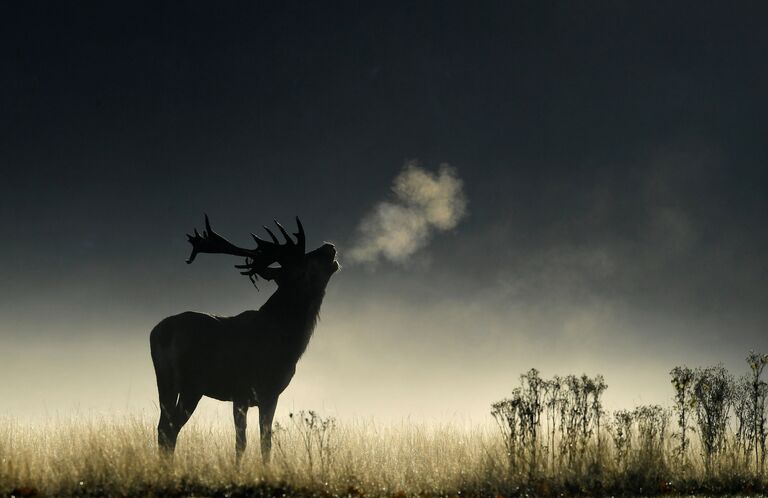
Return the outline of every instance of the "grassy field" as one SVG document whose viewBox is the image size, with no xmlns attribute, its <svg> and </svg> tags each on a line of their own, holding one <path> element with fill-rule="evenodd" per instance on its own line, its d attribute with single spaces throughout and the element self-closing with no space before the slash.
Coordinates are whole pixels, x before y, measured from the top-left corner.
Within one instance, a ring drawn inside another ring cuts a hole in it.
<svg viewBox="0 0 768 498">
<path fill-rule="evenodd" d="M 156 453 L 155 417 L 143 416 L 116 418 L 82 417 L 38 423 L 12 419 L 0 420 L 0 494 L 19 496 L 386 496 L 402 498 L 406 496 L 564 496 L 764 494 L 768 489 L 765 468 L 765 403 L 768 390 L 760 377 L 762 368 L 737 380 L 721 367 L 691 370 L 681 366 L 672 371 L 671 407 L 643 406 L 611 413 L 604 412 L 599 399 L 607 387 L 601 376 L 542 379 L 534 369 L 526 373 L 508 398 L 489 406 L 488 424 L 474 428 L 409 423 L 386 425 L 364 422 L 341 423 L 313 412 L 299 412 L 276 423 L 272 465 L 261 465 L 256 431 L 250 431 L 251 444 L 240 467 L 234 464 L 234 429 L 223 421 L 213 424 L 194 420 L 182 431 L 175 460 L 164 459 Z M 768 357 L 752 355 L 765 365 Z"/>
<path fill-rule="evenodd" d="M 173 462 L 157 455 L 153 420 L 146 418 L 72 420 L 33 425 L 4 419 L 0 431 L 0 493 L 21 495 L 180 495 L 283 494 L 381 495 L 415 494 L 423 491 L 433 494 L 456 494 L 463 489 L 475 488 L 497 470 L 490 463 L 504 460 L 504 447 L 490 425 L 487 430 L 467 431 L 448 426 L 375 426 L 369 423 L 352 423 L 341 425 L 330 419 L 300 413 L 278 424 L 274 442 L 272 465 L 263 467 L 258 451 L 257 432 L 251 435 L 252 441 L 240 466 L 234 465 L 234 430 L 222 424 L 206 425 L 192 421 L 182 432 Z"/>
<path fill-rule="evenodd" d="M 277 433 L 273 462 L 268 468 L 261 465 L 255 443 L 250 447 L 241 466 L 235 466 L 233 455 L 234 432 L 222 426 L 209 427 L 192 423 L 183 431 L 173 463 L 157 456 L 152 419 L 138 418 L 117 420 L 94 419 L 31 425 L 4 419 L 0 435 L 0 493 L 9 495 L 146 496 L 192 495 L 199 496 L 413 496 L 504 496 L 617 495 L 762 493 L 768 489 L 768 482 L 733 451 L 721 454 L 708 472 L 694 444 L 690 461 L 684 464 L 674 452 L 672 438 L 659 447 L 651 447 L 636 434 L 627 454 L 619 455 L 614 445 L 603 439 L 603 449 L 592 443 L 579 451 L 577 460 L 551 460 L 542 446 L 539 465 L 531 466 L 532 454 L 528 449 L 511 458 L 503 438 L 494 426 L 473 430 L 449 426 L 334 424 L 318 429 L 318 422 L 330 422 L 317 417 L 313 428 L 309 414 L 295 414 L 302 421 L 284 420 Z"/>
</svg>

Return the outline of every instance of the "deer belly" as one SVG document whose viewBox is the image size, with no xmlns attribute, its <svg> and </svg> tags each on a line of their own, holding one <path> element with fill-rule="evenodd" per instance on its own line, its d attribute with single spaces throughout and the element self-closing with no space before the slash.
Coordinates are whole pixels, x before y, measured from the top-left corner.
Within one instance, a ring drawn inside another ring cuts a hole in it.
<svg viewBox="0 0 768 498">
<path fill-rule="evenodd" d="M 252 376 L 244 375 L 236 377 L 232 376 L 210 377 L 204 383 L 203 394 L 214 399 L 225 401 L 241 400 L 246 401 L 252 406 L 257 406 L 260 392 L 269 395 L 279 395 L 288 385 L 293 376 L 295 369 L 285 372 L 278 372 L 262 373 Z"/>
<path fill-rule="evenodd" d="M 211 389 L 204 393 L 205 396 L 221 401 L 226 401 L 245 400 L 251 406 L 258 406 L 258 396 L 255 390 L 251 389 L 239 390 L 234 390 L 230 389 Z"/>
</svg>

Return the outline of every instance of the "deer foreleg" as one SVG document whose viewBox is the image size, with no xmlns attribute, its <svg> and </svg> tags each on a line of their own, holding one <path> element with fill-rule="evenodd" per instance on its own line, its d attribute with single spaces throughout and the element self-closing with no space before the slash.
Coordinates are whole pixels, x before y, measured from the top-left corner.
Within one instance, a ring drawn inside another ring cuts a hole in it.
<svg viewBox="0 0 768 498">
<path fill-rule="evenodd" d="M 236 401 L 233 404 L 233 412 L 236 435 L 236 464 L 239 464 L 243 453 L 246 449 L 247 441 L 246 436 L 248 403 L 244 402 Z"/>
<path fill-rule="evenodd" d="M 262 459 L 265 464 L 269 464 L 272 442 L 272 424 L 277 403 L 277 396 L 261 400 L 260 398 L 259 405 L 260 438 Z"/>
</svg>

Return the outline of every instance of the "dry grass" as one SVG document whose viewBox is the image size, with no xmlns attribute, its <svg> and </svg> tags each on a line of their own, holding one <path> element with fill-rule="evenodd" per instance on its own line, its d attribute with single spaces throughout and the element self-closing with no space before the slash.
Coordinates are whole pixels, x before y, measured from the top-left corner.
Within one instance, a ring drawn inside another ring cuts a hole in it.
<svg viewBox="0 0 768 498">
<path fill-rule="evenodd" d="M 146 416 L 120 419 L 96 418 L 30 423 L 9 419 L 0 421 L 0 493 L 38 493 L 46 495 L 122 495 L 208 493 L 265 488 L 288 488 L 306 493 L 357 494 L 384 495 L 419 492 L 439 493 L 458 492 L 467 480 L 475 480 L 485 468 L 483 462 L 488 458 L 500 458 L 502 447 L 490 430 L 465 431 L 446 426 L 378 426 L 363 422 L 329 426 L 322 441 L 317 429 L 310 428 L 301 421 L 285 420 L 276 430 L 272 465 L 264 468 L 258 453 L 258 431 L 250 430 L 250 444 L 240 468 L 234 464 L 234 430 L 223 424 L 210 425 L 193 421 L 182 431 L 174 460 L 170 463 L 156 452 L 154 421 Z"/>
<path fill-rule="evenodd" d="M 666 448 L 650 455 L 639 450 L 619 464 L 606 441 L 599 455 L 594 445 L 588 447 L 578 463 L 545 464 L 534 470 L 519 463 L 512 469 L 501 436 L 492 425 L 471 429 L 450 425 L 423 425 L 419 424 L 379 425 L 369 422 L 355 422 L 338 425 L 320 417 L 308 422 L 308 414 L 298 414 L 294 418 L 282 420 L 276 434 L 273 463 L 268 467 L 261 466 L 255 431 L 250 431 L 251 444 L 241 467 L 234 466 L 234 430 L 227 425 L 193 422 L 183 430 L 173 462 L 160 458 L 155 449 L 154 419 L 140 416 L 119 419 L 91 417 L 35 423 L 9 419 L 0 421 L 0 493 L 20 495 L 164 496 L 171 495 L 221 496 L 431 496 L 592 495 L 681 493 L 754 493 L 766 490 L 766 479 L 750 474 L 726 454 L 708 474 L 696 463 L 680 468 Z"/>
</svg>

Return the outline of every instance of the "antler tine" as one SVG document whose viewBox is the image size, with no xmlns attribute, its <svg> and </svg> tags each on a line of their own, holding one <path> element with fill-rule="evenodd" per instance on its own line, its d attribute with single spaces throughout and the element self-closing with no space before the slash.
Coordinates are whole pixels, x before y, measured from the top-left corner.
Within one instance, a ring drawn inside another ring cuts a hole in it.
<svg viewBox="0 0 768 498">
<path fill-rule="evenodd" d="M 258 292 L 259 288 L 256 283 L 258 280 L 258 274 L 256 269 L 247 263 L 242 265 L 233 265 L 239 270 L 245 270 L 238 272 L 242 275 L 247 276 Z"/>
<path fill-rule="evenodd" d="M 280 223 L 276 220 L 274 220 L 274 222 L 282 234 L 286 241 L 287 245 L 293 246 L 295 243 L 291 237 Z"/>
<path fill-rule="evenodd" d="M 195 246 L 194 241 L 200 237 L 196 229 L 194 231 L 194 235 L 186 234 L 189 242 L 193 245 L 192 251 L 189 257 L 184 261 L 188 264 L 191 264 L 194 260 L 198 252 Z"/>
<path fill-rule="evenodd" d="M 250 233 L 250 234 L 259 247 L 272 245 L 272 243 L 261 238 L 253 233 Z"/>
<path fill-rule="evenodd" d="M 186 261 L 189 264 L 193 262 L 198 253 L 212 253 L 227 254 L 252 258 L 255 254 L 254 251 L 236 246 L 214 231 L 211 227 L 207 214 L 205 214 L 205 228 L 202 235 L 194 228 L 193 235 L 187 234 L 187 237 L 192 246 L 192 251 L 189 257 Z"/>
<path fill-rule="evenodd" d="M 234 265 L 235 269 L 241 270 L 239 274 L 244 275 L 251 277 L 256 276 L 257 274 L 257 269 L 255 268 L 250 264 L 246 263 L 247 264 Z"/>
<path fill-rule="evenodd" d="M 294 233 L 297 239 L 298 248 L 302 254 L 305 252 L 305 244 L 306 246 L 305 234 L 302 223 L 297 215 L 296 217 L 296 221 L 298 229 L 298 232 Z"/>
<path fill-rule="evenodd" d="M 210 225 L 209 217 L 208 217 L 207 213 L 204 213 L 205 225 L 206 229 L 205 227 L 204 235 L 209 234 L 215 234 Z"/>
<path fill-rule="evenodd" d="M 277 245 L 279 245 L 279 241 L 275 235 L 267 226 L 263 226 L 263 227 L 268 233 L 272 239 L 273 243 Z"/>
</svg>

